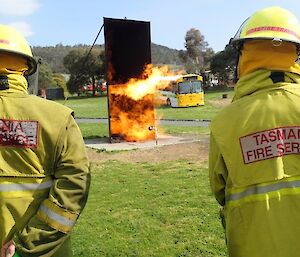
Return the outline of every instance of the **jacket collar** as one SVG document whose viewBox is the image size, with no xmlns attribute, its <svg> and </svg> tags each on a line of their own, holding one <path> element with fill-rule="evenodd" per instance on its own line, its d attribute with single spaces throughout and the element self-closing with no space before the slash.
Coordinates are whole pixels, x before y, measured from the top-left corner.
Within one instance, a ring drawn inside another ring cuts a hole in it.
<svg viewBox="0 0 300 257">
<path fill-rule="evenodd" d="M 286 83 L 292 83 L 296 84 L 300 89 L 300 75 L 294 73 L 288 72 L 284 72 L 284 76 L 285 80 L 284 82 L 277 83 L 273 83 L 273 82 L 270 77 L 272 71 L 263 69 L 261 69 L 246 75 L 239 79 L 235 87 L 235 92 L 234 96 L 233 101 L 235 101 L 241 98 L 254 93 L 263 91 L 268 90 L 270 90 L 282 88 L 288 84 Z"/>
<path fill-rule="evenodd" d="M 16 93 L 27 94 L 27 88 L 28 84 L 26 79 L 23 75 L 11 73 L 9 74 L 0 74 L 1 80 L 0 90 L 0 94 L 12 93 Z"/>
</svg>

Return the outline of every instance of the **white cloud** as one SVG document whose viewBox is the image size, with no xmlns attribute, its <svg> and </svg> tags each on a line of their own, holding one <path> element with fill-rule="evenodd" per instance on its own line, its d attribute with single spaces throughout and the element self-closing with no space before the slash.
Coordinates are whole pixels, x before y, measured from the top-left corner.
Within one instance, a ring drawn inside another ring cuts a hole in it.
<svg viewBox="0 0 300 257">
<path fill-rule="evenodd" d="M 36 11 L 40 6 L 39 0 L 0 0 L 0 7 L 1 5 L 0 11 L 0 15 L 7 16 L 26 16 L 30 15 Z"/>
<path fill-rule="evenodd" d="M 32 36 L 34 34 L 32 30 L 30 25 L 28 23 L 24 22 L 15 22 L 8 24 L 13 27 L 20 32 L 23 36 L 28 37 Z"/>
</svg>

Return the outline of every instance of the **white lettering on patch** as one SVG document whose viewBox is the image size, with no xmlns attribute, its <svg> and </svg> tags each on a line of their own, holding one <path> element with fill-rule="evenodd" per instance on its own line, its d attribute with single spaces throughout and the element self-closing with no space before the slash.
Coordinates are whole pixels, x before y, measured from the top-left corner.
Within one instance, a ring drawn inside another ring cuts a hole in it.
<svg viewBox="0 0 300 257">
<path fill-rule="evenodd" d="M 240 138 L 240 143 L 244 161 L 245 165 L 254 162 L 282 156 L 292 154 L 300 154 L 300 126 L 293 126 L 291 127 L 285 127 L 275 128 L 268 130 L 257 132 Z"/>
<path fill-rule="evenodd" d="M 0 146 L 8 146 L 28 148 L 36 148 L 38 144 L 38 122 L 36 121 L 27 121 L 0 119 Z"/>
</svg>

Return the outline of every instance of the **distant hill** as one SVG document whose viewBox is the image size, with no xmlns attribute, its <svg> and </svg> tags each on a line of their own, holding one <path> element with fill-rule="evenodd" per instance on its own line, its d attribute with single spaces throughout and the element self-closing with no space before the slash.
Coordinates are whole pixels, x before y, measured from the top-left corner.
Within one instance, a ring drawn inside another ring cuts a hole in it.
<svg viewBox="0 0 300 257">
<path fill-rule="evenodd" d="M 155 64 L 160 64 L 179 65 L 183 65 L 183 64 L 179 57 L 179 50 L 169 48 L 165 46 L 159 45 L 152 43 L 151 46 L 152 63 Z"/>
<path fill-rule="evenodd" d="M 72 49 L 81 48 L 85 48 L 90 49 L 90 45 L 81 45 L 81 44 L 73 46 L 65 46 L 61 44 L 57 44 L 56 46 L 38 47 L 33 47 L 33 52 L 34 56 L 38 56 L 45 60 L 49 64 L 51 68 L 54 73 L 69 73 L 66 69 L 63 64 L 63 59 Z M 171 49 L 165 46 L 163 46 L 152 43 L 151 45 L 151 49 L 152 63 L 156 65 L 161 64 L 166 64 L 174 66 L 178 66 L 182 65 L 182 61 L 180 59 L 178 55 L 179 51 L 175 49 Z M 104 45 L 95 45 L 96 48 L 100 48 L 104 49 Z"/>
</svg>

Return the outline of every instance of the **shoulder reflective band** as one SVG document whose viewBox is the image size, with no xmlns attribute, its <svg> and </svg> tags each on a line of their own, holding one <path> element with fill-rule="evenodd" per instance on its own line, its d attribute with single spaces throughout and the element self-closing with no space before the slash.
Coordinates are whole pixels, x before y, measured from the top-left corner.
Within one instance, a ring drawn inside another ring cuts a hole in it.
<svg viewBox="0 0 300 257">
<path fill-rule="evenodd" d="M 80 214 L 72 213 L 72 212 L 62 208 L 58 206 L 52 202 L 47 199 L 41 205 L 39 209 L 37 214 L 39 218 L 51 227 L 55 229 L 64 233 L 66 233 L 70 232 L 73 227 L 74 226 L 79 215 Z"/>
<path fill-rule="evenodd" d="M 4 192 L 19 191 L 29 191 L 43 189 L 49 188 L 52 186 L 53 182 L 51 181 L 45 181 L 47 182 L 37 183 L 16 183 L 4 184 L 0 184 L 0 192 Z"/>
<path fill-rule="evenodd" d="M 238 193 L 234 193 L 226 196 L 226 201 L 234 201 L 239 200 L 248 196 L 251 196 L 256 195 L 269 193 L 284 189 L 293 189 L 300 188 L 300 180 L 296 180 L 294 181 L 290 181 L 278 182 L 274 184 L 262 186 L 257 186 L 249 188 L 244 191 Z"/>
</svg>

